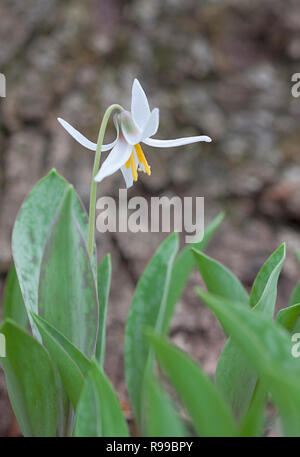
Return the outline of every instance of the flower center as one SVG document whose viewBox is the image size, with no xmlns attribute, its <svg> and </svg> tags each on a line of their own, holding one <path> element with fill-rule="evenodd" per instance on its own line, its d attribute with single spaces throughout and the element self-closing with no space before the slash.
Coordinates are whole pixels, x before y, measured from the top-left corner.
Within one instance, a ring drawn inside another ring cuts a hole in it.
<svg viewBox="0 0 300 457">
<path fill-rule="evenodd" d="M 141 170 L 145 172 L 150 176 L 151 174 L 151 170 L 146 159 L 140 144 L 136 144 L 134 147 L 138 161 L 138 170 Z M 136 167 L 134 151 L 132 151 L 130 156 L 125 165 L 127 169 L 128 168 L 131 167 L 132 174 L 134 182 L 135 181 L 137 181 L 138 177 L 137 169 Z"/>
</svg>

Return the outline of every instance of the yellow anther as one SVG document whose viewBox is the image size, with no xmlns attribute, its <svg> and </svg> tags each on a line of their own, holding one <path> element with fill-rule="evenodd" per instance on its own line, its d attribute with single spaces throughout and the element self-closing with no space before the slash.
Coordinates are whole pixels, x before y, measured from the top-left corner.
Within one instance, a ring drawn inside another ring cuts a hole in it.
<svg viewBox="0 0 300 457">
<path fill-rule="evenodd" d="M 135 181 L 137 181 L 138 177 L 138 173 L 137 173 L 135 161 L 134 155 L 133 151 L 130 156 L 130 161 L 131 169 L 134 182 Z"/>
<path fill-rule="evenodd" d="M 143 164 L 145 168 L 145 172 L 149 175 L 151 175 L 151 170 L 149 165 L 148 164 L 144 154 L 140 145 L 141 144 L 137 144 L 134 146 L 137 154 L 137 159 L 138 157 L 139 162 Z"/>
<path fill-rule="evenodd" d="M 127 169 L 129 169 L 131 162 L 131 155 L 127 161 L 126 161 L 125 165 Z"/>
</svg>

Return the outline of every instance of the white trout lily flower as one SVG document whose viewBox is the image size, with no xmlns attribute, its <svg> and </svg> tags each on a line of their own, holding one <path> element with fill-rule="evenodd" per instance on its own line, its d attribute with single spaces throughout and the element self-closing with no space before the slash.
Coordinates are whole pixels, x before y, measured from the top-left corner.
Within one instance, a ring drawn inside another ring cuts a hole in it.
<svg viewBox="0 0 300 457">
<path fill-rule="evenodd" d="M 157 107 L 151 111 L 144 91 L 137 79 L 135 79 L 132 88 L 131 112 L 123 110 L 122 112 L 114 115 L 114 122 L 117 134 L 115 140 L 111 144 L 102 145 L 101 151 L 111 151 L 103 163 L 94 179 L 98 182 L 120 169 L 123 175 L 127 188 L 131 187 L 134 181 L 138 180 L 138 171 L 142 171 L 150 175 L 151 171 L 142 149 L 141 143 L 158 148 L 165 148 L 181 146 L 198 142 L 211 142 L 211 138 L 205 135 L 167 140 L 162 140 L 151 138 L 157 132 L 159 124 L 159 111 Z M 90 141 L 63 119 L 57 118 L 60 123 L 74 139 L 82 145 L 91 150 L 96 151 L 97 144 Z"/>
</svg>

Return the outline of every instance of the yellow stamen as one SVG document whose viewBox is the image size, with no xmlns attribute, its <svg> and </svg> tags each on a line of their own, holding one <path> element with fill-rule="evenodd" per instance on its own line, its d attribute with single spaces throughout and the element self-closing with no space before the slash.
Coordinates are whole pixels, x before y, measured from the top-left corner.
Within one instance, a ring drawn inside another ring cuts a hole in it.
<svg viewBox="0 0 300 457">
<path fill-rule="evenodd" d="M 146 173 L 150 176 L 151 174 L 151 170 L 149 165 L 148 164 L 144 154 L 140 145 L 141 144 L 137 144 L 133 147 L 135 147 L 135 151 L 136 151 L 139 162 L 140 162 L 144 165 Z"/>
<path fill-rule="evenodd" d="M 131 162 L 131 155 L 127 161 L 126 161 L 125 165 L 127 169 L 129 169 Z"/>
<path fill-rule="evenodd" d="M 137 181 L 138 177 L 138 173 L 137 172 L 135 162 L 134 153 L 132 152 L 128 161 L 126 161 L 130 163 L 133 179 L 135 181 Z M 129 166 L 127 167 L 127 163 L 126 164 L 127 169 Z"/>
</svg>

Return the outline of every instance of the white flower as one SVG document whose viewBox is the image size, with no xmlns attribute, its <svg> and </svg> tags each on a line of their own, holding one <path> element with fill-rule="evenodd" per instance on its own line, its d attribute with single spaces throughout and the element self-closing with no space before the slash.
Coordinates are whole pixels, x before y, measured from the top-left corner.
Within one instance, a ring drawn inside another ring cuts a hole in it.
<svg viewBox="0 0 300 457">
<path fill-rule="evenodd" d="M 150 175 L 151 171 L 141 147 L 141 142 L 149 146 L 161 148 L 168 147 L 175 147 L 202 141 L 207 142 L 211 142 L 211 138 L 207 136 L 197 136 L 167 140 L 162 140 L 151 138 L 157 132 L 159 124 L 159 110 L 155 107 L 151 112 L 150 110 L 147 98 L 145 93 L 137 79 L 135 79 L 132 88 L 131 112 L 125 110 L 120 113 L 114 115 L 114 122 L 117 134 L 116 138 L 112 143 L 102 146 L 101 151 L 111 150 L 94 179 L 99 182 L 108 176 L 120 169 L 125 180 L 127 188 L 131 187 L 133 183 L 138 177 L 138 171 L 142 171 Z M 97 144 L 90 141 L 69 124 L 69 123 L 58 117 L 59 122 L 75 140 L 87 148 L 94 151 L 96 150 Z"/>
</svg>

